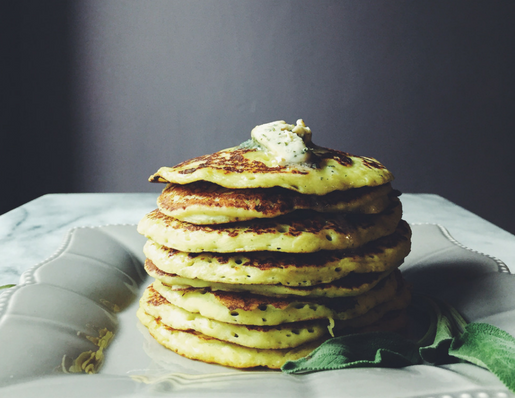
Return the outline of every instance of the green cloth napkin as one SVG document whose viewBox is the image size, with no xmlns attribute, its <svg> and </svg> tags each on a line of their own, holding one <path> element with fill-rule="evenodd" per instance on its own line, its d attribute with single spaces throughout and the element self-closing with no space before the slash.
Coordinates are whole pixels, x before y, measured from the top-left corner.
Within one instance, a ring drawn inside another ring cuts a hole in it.
<svg viewBox="0 0 515 398">
<path fill-rule="evenodd" d="M 306 357 L 295 361 L 287 361 L 281 369 L 286 373 L 299 373 L 360 367 L 383 367 L 396 368 L 418 364 L 430 364 L 439 365 L 465 361 L 486 368 L 500 379 L 510 391 L 515 392 L 515 337 L 492 325 L 481 323 L 468 324 L 454 308 L 436 299 L 419 296 L 417 302 L 418 310 L 422 309 L 429 314 L 429 326 L 424 336 L 417 341 L 412 340 L 392 332 L 375 332 L 347 335 L 330 339 L 325 342 Z"/>
</svg>

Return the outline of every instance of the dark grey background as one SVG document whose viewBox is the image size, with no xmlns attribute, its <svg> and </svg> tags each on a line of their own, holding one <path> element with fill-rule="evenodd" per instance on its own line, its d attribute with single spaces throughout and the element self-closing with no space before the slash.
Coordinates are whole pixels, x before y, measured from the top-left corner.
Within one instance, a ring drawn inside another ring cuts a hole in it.
<svg viewBox="0 0 515 398">
<path fill-rule="evenodd" d="M 0 3 L 2 122 L 0 213 L 43 194 L 53 192 L 158 192 L 162 186 L 149 184 L 146 178 L 161 166 L 172 165 L 189 158 L 232 146 L 248 139 L 253 126 L 281 118 L 291 122 L 302 117 L 312 129 L 315 143 L 379 159 L 396 175 L 395 187 L 405 192 L 438 193 L 515 234 L 515 138 L 515 1 L 507 1 L 255 0 L 124 0 L 28 1 L 19 0 Z"/>
</svg>

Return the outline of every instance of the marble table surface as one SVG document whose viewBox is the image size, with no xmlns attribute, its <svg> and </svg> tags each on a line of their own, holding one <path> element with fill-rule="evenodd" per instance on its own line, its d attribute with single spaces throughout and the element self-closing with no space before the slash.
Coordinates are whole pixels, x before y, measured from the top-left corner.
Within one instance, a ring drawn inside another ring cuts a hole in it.
<svg viewBox="0 0 515 398">
<path fill-rule="evenodd" d="M 41 197 L 0 216 L 0 286 L 7 284 L 17 284 L 22 273 L 31 267 L 47 259 L 59 249 L 68 230 L 74 227 L 87 226 L 96 226 L 112 224 L 137 224 L 144 214 L 156 208 L 157 193 L 133 193 L 129 194 L 50 194 Z M 446 228 L 455 239 L 463 245 L 476 251 L 502 260 L 515 273 L 515 236 L 455 204 L 437 195 L 431 194 L 403 194 L 401 198 L 404 210 L 404 219 L 411 223 L 430 223 L 439 224 Z"/>
</svg>

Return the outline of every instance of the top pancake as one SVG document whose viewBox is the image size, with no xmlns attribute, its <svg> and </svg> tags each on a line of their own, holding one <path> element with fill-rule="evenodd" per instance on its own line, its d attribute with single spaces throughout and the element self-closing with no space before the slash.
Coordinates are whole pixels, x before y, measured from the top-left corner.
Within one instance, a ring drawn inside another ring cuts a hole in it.
<svg viewBox="0 0 515 398">
<path fill-rule="evenodd" d="M 312 145 L 310 149 L 312 156 L 312 163 L 282 165 L 277 163 L 274 157 L 264 150 L 251 144 L 236 146 L 215 153 L 194 158 L 181 163 L 173 167 L 162 167 L 148 179 L 152 182 L 165 182 L 179 184 L 186 184 L 198 181 L 208 181 L 227 188 L 243 189 L 248 188 L 263 188 L 280 187 L 306 194 L 323 195 L 336 190 L 344 190 L 366 186 L 376 186 L 385 184 L 393 180 L 393 176 L 383 165 L 373 158 L 353 155 L 343 152 Z"/>
<path fill-rule="evenodd" d="M 162 213 L 180 220 L 195 224 L 216 224 L 250 220 L 257 218 L 271 218 L 286 214 L 296 210 L 309 209 L 319 212 L 341 212 L 371 214 L 383 211 L 390 202 L 389 194 L 398 195 L 398 191 L 393 191 L 390 183 L 375 187 L 365 187 L 343 191 L 334 191 L 326 195 L 306 195 L 282 188 L 230 189 L 208 182 L 201 181 L 184 185 L 170 184 L 164 189 L 157 202 L 159 209 Z"/>
</svg>

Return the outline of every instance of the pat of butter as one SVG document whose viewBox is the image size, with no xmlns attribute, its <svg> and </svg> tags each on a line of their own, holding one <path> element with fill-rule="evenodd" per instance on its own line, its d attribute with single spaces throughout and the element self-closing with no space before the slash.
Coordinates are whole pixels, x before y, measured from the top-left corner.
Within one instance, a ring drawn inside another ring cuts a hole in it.
<svg viewBox="0 0 515 398">
<path fill-rule="evenodd" d="M 306 144 L 311 144 L 311 132 L 310 128 L 305 126 L 304 120 L 300 119 L 296 121 L 296 125 L 288 124 L 284 121 L 277 121 L 257 126 L 251 131 L 251 137 L 273 156 L 280 165 L 291 164 L 298 164 L 307 163 L 310 158 L 310 151 Z"/>
</svg>

